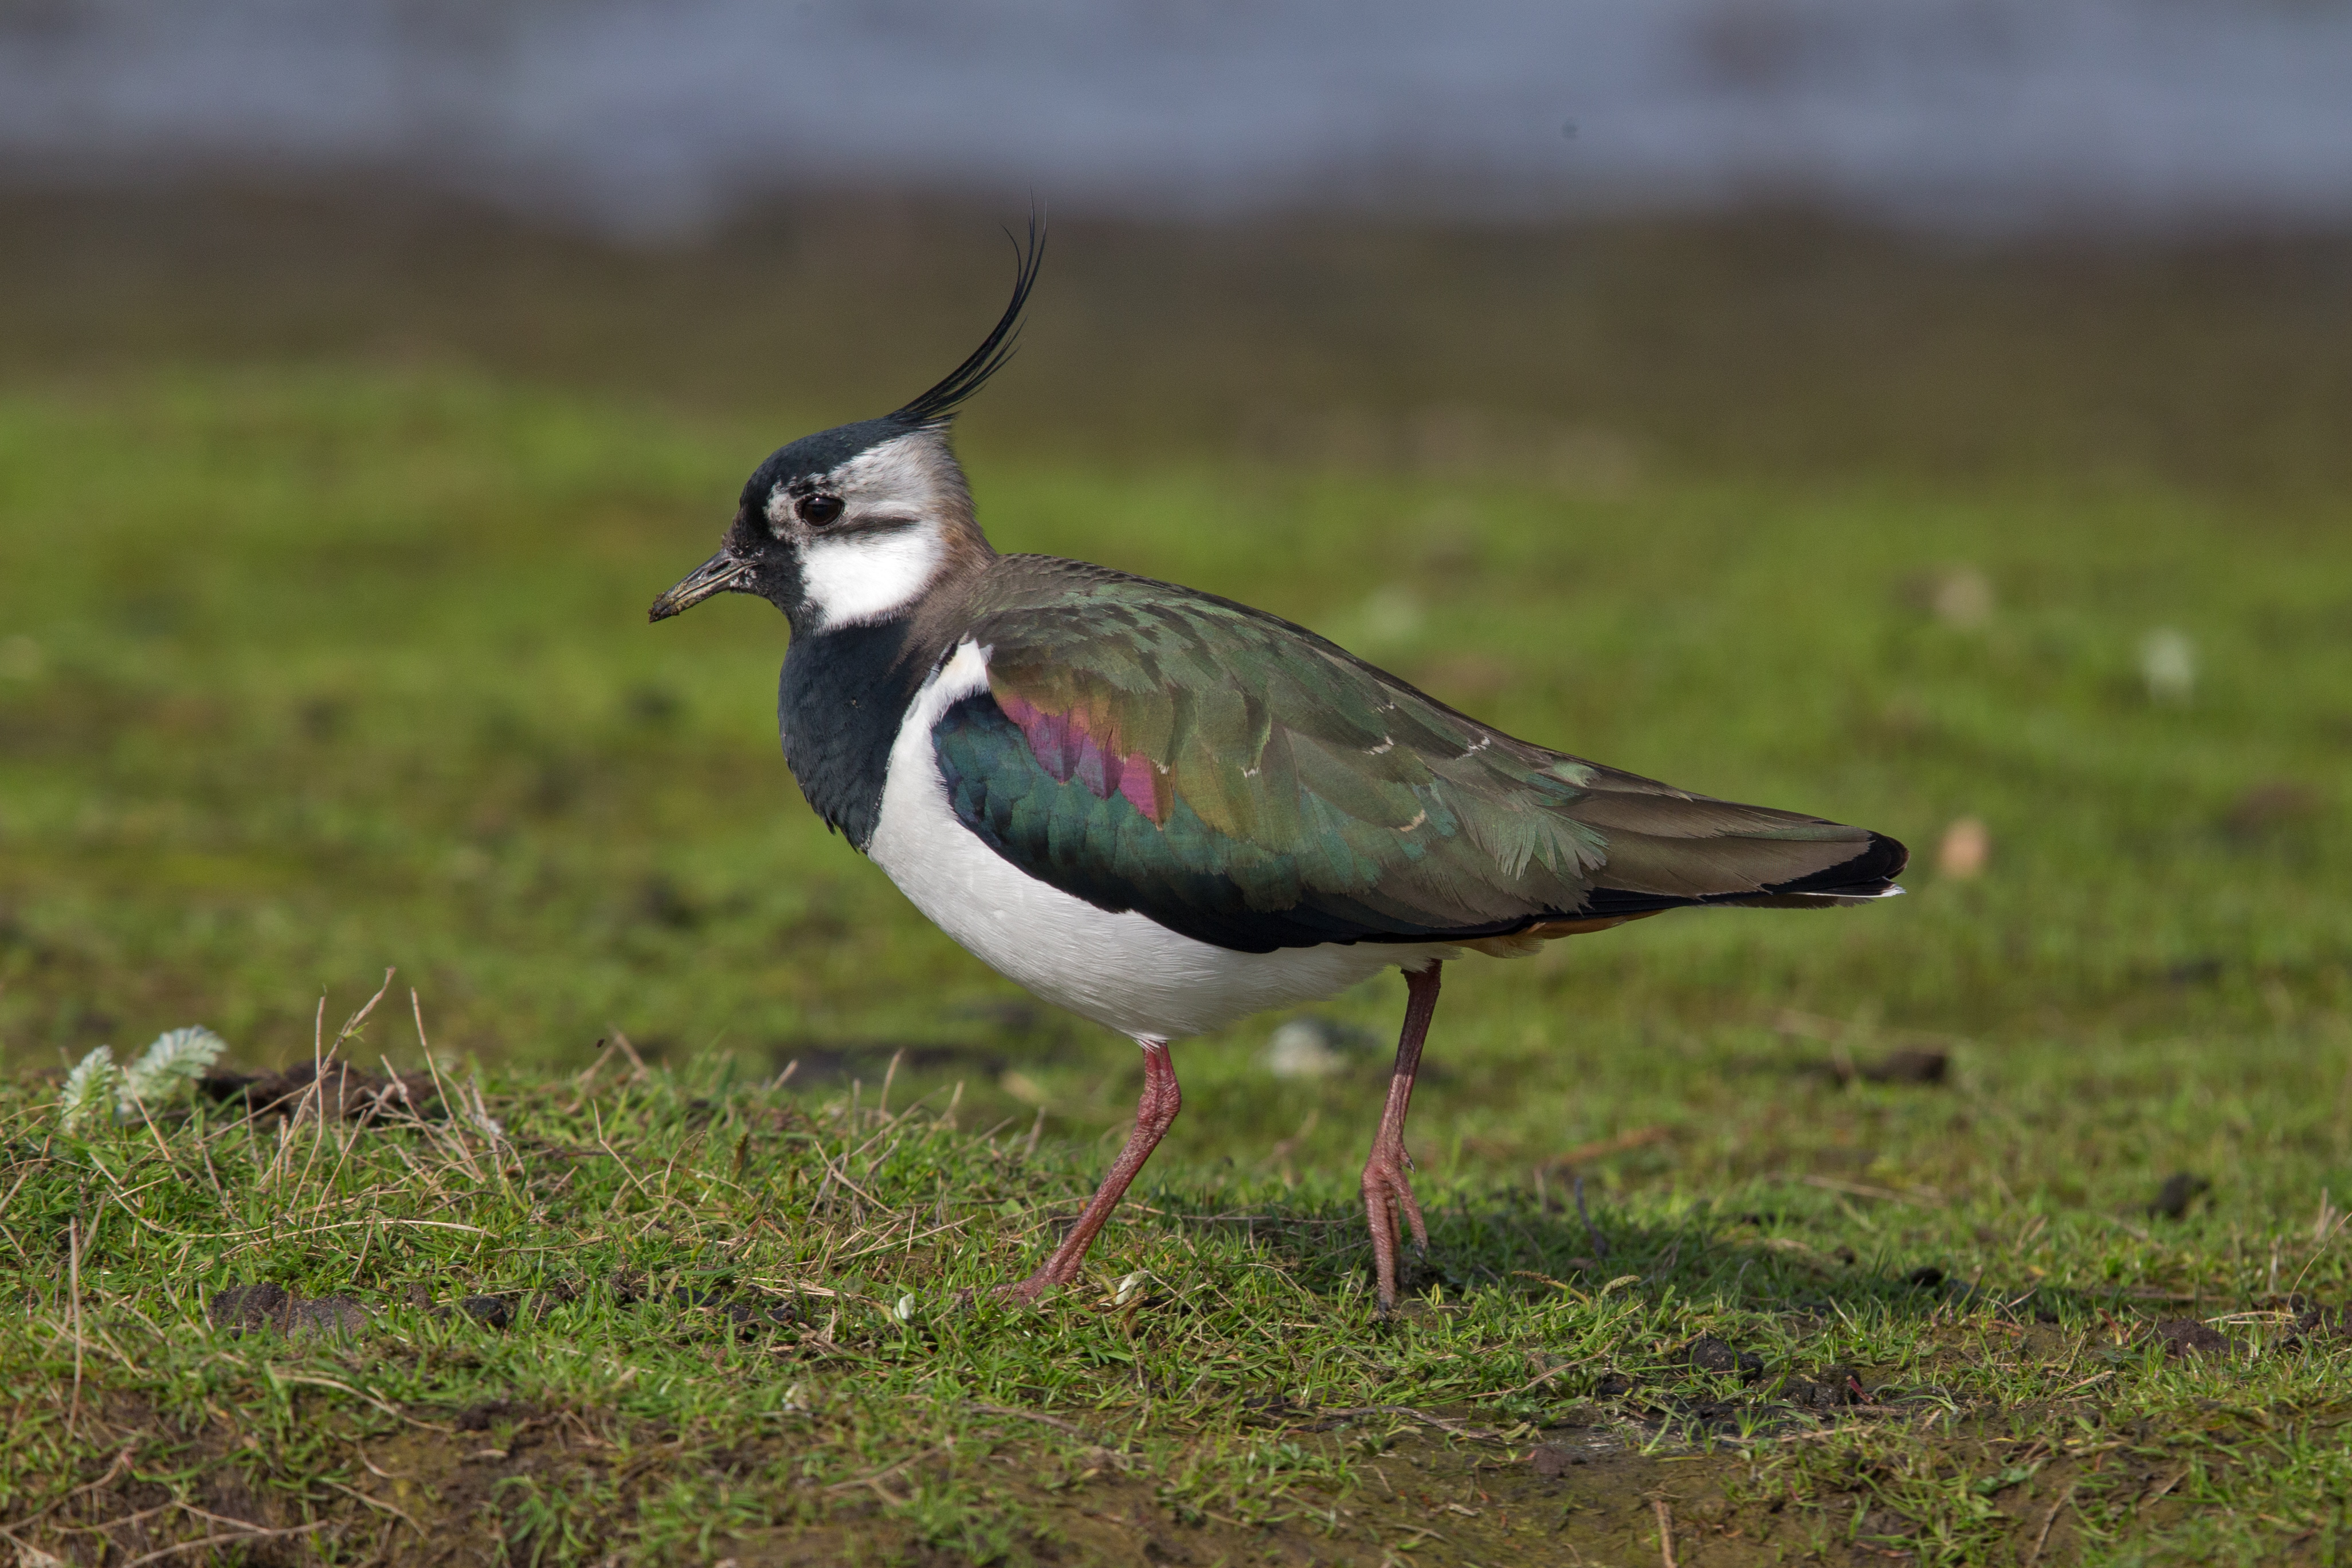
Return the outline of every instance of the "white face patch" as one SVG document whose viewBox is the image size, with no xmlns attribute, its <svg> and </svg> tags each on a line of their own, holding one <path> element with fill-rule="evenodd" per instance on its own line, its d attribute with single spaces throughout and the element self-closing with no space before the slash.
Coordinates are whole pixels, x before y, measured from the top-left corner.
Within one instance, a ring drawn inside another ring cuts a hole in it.
<svg viewBox="0 0 2352 1568">
<path fill-rule="evenodd" d="M 803 548 L 801 563 L 805 595 L 820 616 L 816 630 L 821 632 L 884 620 L 921 597 L 943 562 L 946 552 L 936 523 L 923 522 L 885 531 L 853 533 L 840 539 L 816 539 Z"/>
<path fill-rule="evenodd" d="M 814 490 L 842 501 L 839 518 L 814 528 L 796 515 L 793 496 L 781 486 L 771 496 L 766 512 L 774 533 L 797 542 L 805 597 L 816 614 L 819 632 L 881 621 L 903 612 L 923 596 L 949 557 L 947 531 L 956 519 L 968 524 L 970 501 L 961 476 L 939 431 L 916 431 L 863 451 L 815 482 Z"/>
</svg>

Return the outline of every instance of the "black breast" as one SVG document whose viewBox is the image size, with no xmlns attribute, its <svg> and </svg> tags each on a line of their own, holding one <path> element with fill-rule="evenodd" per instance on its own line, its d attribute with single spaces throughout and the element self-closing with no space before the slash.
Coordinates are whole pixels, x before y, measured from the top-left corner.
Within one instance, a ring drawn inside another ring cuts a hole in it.
<svg viewBox="0 0 2352 1568">
<path fill-rule="evenodd" d="M 779 721 L 785 758 L 807 801 L 832 828 L 840 830 L 863 852 L 876 831 L 890 750 L 908 706 L 929 668 L 908 648 L 908 622 L 900 620 L 793 638 L 782 667 L 779 700 Z"/>
</svg>

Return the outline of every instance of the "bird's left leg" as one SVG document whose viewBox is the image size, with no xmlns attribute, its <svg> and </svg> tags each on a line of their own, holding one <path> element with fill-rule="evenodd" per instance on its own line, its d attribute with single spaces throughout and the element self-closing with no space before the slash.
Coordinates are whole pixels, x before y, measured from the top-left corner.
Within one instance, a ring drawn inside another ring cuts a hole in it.
<svg viewBox="0 0 2352 1568">
<path fill-rule="evenodd" d="M 1412 1163 L 1403 1142 L 1403 1130 L 1423 1047 L 1439 994 L 1441 964 L 1433 961 L 1418 972 L 1407 972 L 1408 1005 L 1381 1122 L 1361 1177 L 1361 1191 L 1372 1237 L 1380 1310 L 1384 1314 L 1395 1307 L 1399 1214 L 1410 1226 L 1417 1247 L 1427 1249 L 1427 1230 L 1406 1174 Z"/>
<path fill-rule="evenodd" d="M 1011 1301 L 1026 1304 L 1075 1279 L 1087 1251 L 1181 1110 L 1181 1093 L 1165 1041 L 1142 1040 L 1145 1079 L 1131 1135 L 1076 1224 L 1048 1259 L 1028 1279 L 1001 1292 Z"/>
</svg>

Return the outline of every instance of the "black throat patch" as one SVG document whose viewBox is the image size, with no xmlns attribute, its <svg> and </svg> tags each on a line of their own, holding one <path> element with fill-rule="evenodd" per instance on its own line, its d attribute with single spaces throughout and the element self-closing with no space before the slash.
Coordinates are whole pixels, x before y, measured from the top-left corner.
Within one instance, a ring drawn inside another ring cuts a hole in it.
<svg viewBox="0 0 2352 1568">
<path fill-rule="evenodd" d="M 877 828 L 889 754 L 908 707 L 929 668 L 908 646 L 912 624 L 901 619 L 810 636 L 794 636 L 782 666 L 779 699 L 779 722 L 785 759 L 811 807 L 864 853 Z"/>
</svg>

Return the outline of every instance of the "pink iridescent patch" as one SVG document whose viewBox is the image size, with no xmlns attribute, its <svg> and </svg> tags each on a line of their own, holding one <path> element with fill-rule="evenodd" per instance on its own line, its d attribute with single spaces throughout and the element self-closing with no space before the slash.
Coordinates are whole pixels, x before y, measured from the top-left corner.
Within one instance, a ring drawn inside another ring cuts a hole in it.
<svg viewBox="0 0 2352 1568">
<path fill-rule="evenodd" d="M 993 692 L 1001 710 L 1021 730 L 1037 761 L 1057 783 L 1077 782 L 1098 798 L 1107 799 L 1115 792 L 1156 824 L 1165 825 L 1167 807 L 1161 773 L 1143 752 L 1118 752 L 1115 738 L 1097 739 L 1086 712 L 1046 713 L 1013 692 L 998 689 Z"/>
</svg>

